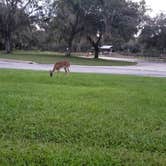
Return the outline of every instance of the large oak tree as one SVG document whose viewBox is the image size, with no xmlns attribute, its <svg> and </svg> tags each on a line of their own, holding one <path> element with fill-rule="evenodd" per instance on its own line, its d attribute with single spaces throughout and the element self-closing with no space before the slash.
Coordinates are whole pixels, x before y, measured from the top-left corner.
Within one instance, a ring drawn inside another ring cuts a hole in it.
<svg viewBox="0 0 166 166">
<path fill-rule="evenodd" d="M 6 53 L 10 53 L 12 49 L 12 37 L 15 31 L 19 29 L 20 27 L 29 25 L 29 17 L 38 7 L 37 3 L 40 1 L 34 0 L 0 0 L 0 32 L 5 42 L 5 47 Z"/>
</svg>

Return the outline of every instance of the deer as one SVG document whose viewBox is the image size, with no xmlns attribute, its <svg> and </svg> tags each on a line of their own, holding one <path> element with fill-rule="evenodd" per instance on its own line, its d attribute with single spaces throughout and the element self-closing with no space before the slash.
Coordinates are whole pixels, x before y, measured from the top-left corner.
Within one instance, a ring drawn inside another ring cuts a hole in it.
<svg viewBox="0 0 166 166">
<path fill-rule="evenodd" d="M 69 69 L 70 65 L 69 61 L 65 60 L 64 61 L 60 61 L 55 63 L 52 70 L 50 70 L 50 77 L 52 77 L 54 72 L 57 71 L 58 73 L 60 69 L 63 68 L 64 68 L 66 74 L 70 72 L 70 71 Z"/>
</svg>

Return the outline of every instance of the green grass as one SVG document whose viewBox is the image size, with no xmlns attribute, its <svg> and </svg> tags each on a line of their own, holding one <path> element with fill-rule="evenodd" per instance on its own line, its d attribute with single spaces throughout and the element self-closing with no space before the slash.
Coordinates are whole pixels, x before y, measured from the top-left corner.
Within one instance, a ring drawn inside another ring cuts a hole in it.
<svg viewBox="0 0 166 166">
<path fill-rule="evenodd" d="M 94 59 L 89 59 L 76 56 L 77 55 L 67 58 L 64 54 L 60 53 L 49 52 L 31 51 L 16 51 L 12 53 L 14 54 L 4 54 L 2 51 L 0 54 L 0 58 L 13 59 L 22 60 L 33 61 L 39 63 L 49 64 L 50 63 L 54 63 L 57 61 L 67 59 L 72 63 L 70 64 L 79 65 L 84 65 L 101 66 L 120 66 L 133 65 L 137 64 L 135 62 L 131 62 L 117 61 L 110 60 Z"/>
<path fill-rule="evenodd" d="M 72 74 L 66 77 L 63 72 L 50 78 L 47 72 L 7 70 L 0 70 L 0 165 L 4 166 L 41 165 L 45 166 L 62 165 L 84 166 L 91 165 L 99 166 L 118 165 L 116 166 L 127 165 L 136 166 L 159 165 L 164 166 L 166 162 L 166 78 L 153 78 L 126 76 L 87 74 Z"/>
</svg>

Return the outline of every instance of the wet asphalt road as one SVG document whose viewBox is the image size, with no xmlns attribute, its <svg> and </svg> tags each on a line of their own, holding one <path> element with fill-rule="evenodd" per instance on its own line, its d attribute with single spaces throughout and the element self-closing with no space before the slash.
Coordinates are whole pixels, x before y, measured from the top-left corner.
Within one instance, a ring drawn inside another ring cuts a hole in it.
<svg viewBox="0 0 166 166">
<path fill-rule="evenodd" d="M 147 62 L 137 62 L 139 63 L 135 66 L 85 66 L 75 65 L 71 65 L 71 72 L 86 73 L 92 73 L 109 74 L 113 74 L 132 75 L 144 76 L 157 77 L 166 77 L 166 63 Z M 52 69 L 53 65 L 54 64 L 42 64 L 32 63 L 28 61 L 22 61 L 8 60 L 0 59 L 0 68 L 13 69 L 18 69 L 33 70 L 37 70 L 48 71 Z"/>
</svg>

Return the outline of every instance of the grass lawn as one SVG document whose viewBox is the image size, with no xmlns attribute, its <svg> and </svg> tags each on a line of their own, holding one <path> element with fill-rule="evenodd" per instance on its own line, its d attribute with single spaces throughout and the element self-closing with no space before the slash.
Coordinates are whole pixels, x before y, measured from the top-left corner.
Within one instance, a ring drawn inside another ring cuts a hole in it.
<svg viewBox="0 0 166 166">
<path fill-rule="evenodd" d="M 161 165 L 165 166 L 166 162 L 166 78 L 152 78 L 129 76 L 104 75 L 92 74 L 72 74 L 66 77 L 63 72 L 50 79 L 47 72 L 8 70 L 0 70 L 0 165 L 4 166 L 41 165 L 45 166 L 62 165 L 85 166 L 90 165 L 106 166 L 110 165 L 125 166 Z"/>
<path fill-rule="evenodd" d="M 5 54 L 2 52 L 0 52 L 0 58 L 12 59 L 23 60 L 33 61 L 39 63 L 49 64 L 50 63 L 54 63 L 57 61 L 67 59 L 72 63 L 70 64 L 79 65 L 84 65 L 101 66 L 120 66 L 133 65 L 137 64 L 135 62 L 131 62 L 117 61 L 110 60 L 94 59 L 89 59 L 76 56 L 72 56 L 68 58 L 63 54 L 61 53 L 49 52 L 31 51 L 16 51 L 12 53 L 14 54 Z"/>
</svg>

